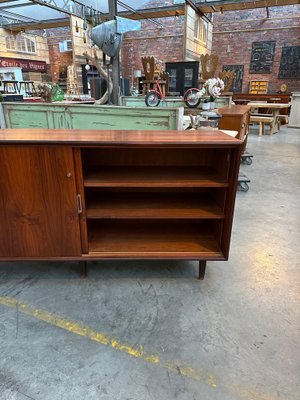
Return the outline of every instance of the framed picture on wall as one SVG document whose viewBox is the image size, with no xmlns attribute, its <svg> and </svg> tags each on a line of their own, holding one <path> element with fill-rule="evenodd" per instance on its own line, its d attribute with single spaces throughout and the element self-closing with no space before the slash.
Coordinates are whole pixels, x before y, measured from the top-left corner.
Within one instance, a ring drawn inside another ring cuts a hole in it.
<svg viewBox="0 0 300 400">
<path fill-rule="evenodd" d="M 282 52 L 279 70 L 279 73 L 278 78 L 281 79 L 299 79 L 300 77 L 300 46 L 287 46 L 282 48 Z"/>
<path fill-rule="evenodd" d="M 223 65 L 223 71 L 234 71 L 235 73 L 234 79 L 233 80 L 233 84 L 231 90 L 232 92 L 237 93 L 241 93 L 242 91 L 243 78 L 244 70 L 244 65 Z"/>
<path fill-rule="evenodd" d="M 249 74 L 263 74 L 272 73 L 273 63 L 275 51 L 276 41 L 262 41 L 260 42 L 253 42 L 252 47 L 250 67 Z"/>
</svg>

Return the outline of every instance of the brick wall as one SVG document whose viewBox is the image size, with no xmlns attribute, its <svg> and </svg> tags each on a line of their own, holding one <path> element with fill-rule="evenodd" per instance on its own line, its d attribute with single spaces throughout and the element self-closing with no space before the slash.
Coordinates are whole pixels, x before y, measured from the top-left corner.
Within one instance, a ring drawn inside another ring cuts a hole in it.
<svg viewBox="0 0 300 400">
<path fill-rule="evenodd" d="M 282 49 L 283 46 L 300 46 L 300 5 L 293 6 L 277 7 L 269 8 L 270 19 L 267 19 L 267 12 L 265 8 L 256 9 L 231 12 L 226 12 L 222 15 L 218 14 L 214 14 L 213 40 L 212 53 L 219 55 L 219 60 L 218 71 L 222 70 L 222 65 L 233 64 L 239 64 L 244 65 L 243 92 L 248 94 L 249 84 L 249 80 L 269 80 L 268 93 L 274 93 L 278 91 L 282 82 L 288 85 L 288 91 L 293 91 L 300 90 L 300 79 L 278 79 L 278 75 Z M 273 69 L 271 74 L 250 74 L 249 72 L 252 44 L 255 41 L 276 41 L 275 56 L 274 55 Z"/>
<path fill-rule="evenodd" d="M 142 30 L 125 34 L 121 49 L 121 75 L 124 77 L 131 77 L 134 70 L 139 70 L 143 71 L 141 60 L 141 56 L 154 56 L 163 66 L 165 62 L 183 61 L 184 25 L 184 16 L 177 19 L 171 17 L 157 19 L 155 20 L 162 24 L 162 27 L 157 26 L 151 21 L 142 21 Z"/>
<path fill-rule="evenodd" d="M 59 78 L 59 66 L 65 66 L 72 65 L 73 61 L 72 51 L 60 52 L 59 47 L 59 42 L 63 42 L 63 41 L 71 39 L 71 33 L 69 27 L 63 28 L 47 29 L 47 36 L 49 49 L 50 67 L 50 71 L 52 82 L 56 83 Z"/>
</svg>

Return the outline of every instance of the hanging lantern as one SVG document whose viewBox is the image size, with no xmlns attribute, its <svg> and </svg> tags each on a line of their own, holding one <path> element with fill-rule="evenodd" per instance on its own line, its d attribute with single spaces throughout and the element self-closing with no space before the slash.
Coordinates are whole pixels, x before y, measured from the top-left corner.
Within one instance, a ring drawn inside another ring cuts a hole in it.
<svg viewBox="0 0 300 400">
<path fill-rule="evenodd" d="M 94 28 L 97 24 L 96 17 L 95 12 L 92 18 L 92 24 Z"/>
<path fill-rule="evenodd" d="M 100 23 L 101 22 L 99 13 L 97 13 L 96 20 L 98 26 Z"/>
<path fill-rule="evenodd" d="M 78 34 L 79 30 L 78 22 L 76 19 L 75 28 L 75 29 Z"/>
<path fill-rule="evenodd" d="M 85 31 L 83 34 L 83 42 L 86 43 L 87 42 L 86 37 Z"/>
</svg>

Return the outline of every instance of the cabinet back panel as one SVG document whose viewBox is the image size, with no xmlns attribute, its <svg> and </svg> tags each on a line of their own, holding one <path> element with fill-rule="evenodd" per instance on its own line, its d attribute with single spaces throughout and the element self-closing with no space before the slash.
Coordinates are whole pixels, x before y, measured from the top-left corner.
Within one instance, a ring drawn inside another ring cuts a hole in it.
<svg viewBox="0 0 300 400">
<path fill-rule="evenodd" d="M 95 149 L 82 149 L 83 163 L 85 169 L 93 168 L 101 166 L 211 166 L 215 164 L 216 158 L 215 151 L 219 152 L 222 159 L 224 158 L 223 152 L 227 154 L 227 149 L 217 149 L 207 148 L 203 149 L 193 148 L 172 148 L 149 148 L 145 149 L 125 148 L 99 148 Z"/>
</svg>

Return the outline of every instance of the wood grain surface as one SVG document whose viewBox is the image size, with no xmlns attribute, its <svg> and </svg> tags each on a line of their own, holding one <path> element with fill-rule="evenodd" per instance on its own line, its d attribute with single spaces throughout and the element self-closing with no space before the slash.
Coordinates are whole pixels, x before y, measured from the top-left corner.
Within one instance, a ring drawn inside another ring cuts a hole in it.
<svg viewBox="0 0 300 400">
<path fill-rule="evenodd" d="M 41 147 L 15 146 L 10 147 L 0 146 L 0 238 L 0 256 L 13 257 L 56 257 L 77 256 L 81 254 L 81 249 L 76 198 L 76 192 L 73 159 L 72 149 L 64 147 Z"/>
<path fill-rule="evenodd" d="M 67 143 L 79 146 L 85 145 L 100 145 L 104 146 L 117 145 L 159 146 L 167 144 L 171 146 L 193 145 L 206 145 L 212 147 L 218 145 L 227 145 L 232 146 L 240 144 L 239 140 L 231 137 L 223 132 L 217 130 L 185 131 L 179 131 L 175 130 L 163 131 L 127 130 L 88 130 L 42 129 L 0 129 L 0 143 L 30 143 L 34 144 L 38 143 L 61 144 Z"/>
</svg>

